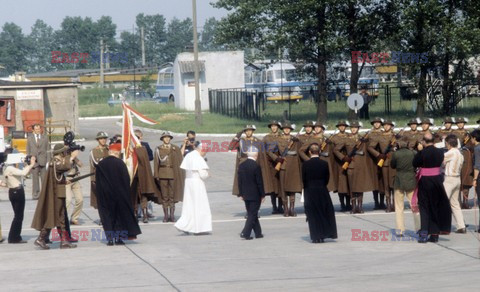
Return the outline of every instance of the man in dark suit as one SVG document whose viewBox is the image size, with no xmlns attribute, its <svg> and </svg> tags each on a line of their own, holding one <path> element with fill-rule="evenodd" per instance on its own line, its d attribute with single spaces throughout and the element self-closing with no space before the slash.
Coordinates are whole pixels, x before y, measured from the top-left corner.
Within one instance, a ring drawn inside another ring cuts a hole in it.
<svg viewBox="0 0 480 292">
<path fill-rule="evenodd" d="M 31 155 L 36 157 L 36 163 L 31 171 L 33 183 L 32 184 L 32 199 L 38 200 L 40 193 L 40 181 L 44 175 L 46 170 L 47 158 L 47 152 L 49 148 L 49 143 L 46 135 L 42 133 L 40 124 L 35 124 L 33 127 L 33 133 L 27 137 L 27 155 Z"/>
<path fill-rule="evenodd" d="M 247 209 L 247 219 L 243 230 L 239 237 L 249 240 L 254 239 L 250 236 L 253 229 L 256 238 L 262 238 L 263 236 L 260 224 L 258 218 L 258 213 L 261 203 L 265 200 L 265 195 L 262 174 L 260 166 L 257 164 L 256 160 L 258 156 L 258 149 L 254 147 L 248 148 L 247 156 L 247 160 L 240 164 L 238 168 L 238 183 L 240 196 L 245 203 L 246 211 Z"/>
</svg>

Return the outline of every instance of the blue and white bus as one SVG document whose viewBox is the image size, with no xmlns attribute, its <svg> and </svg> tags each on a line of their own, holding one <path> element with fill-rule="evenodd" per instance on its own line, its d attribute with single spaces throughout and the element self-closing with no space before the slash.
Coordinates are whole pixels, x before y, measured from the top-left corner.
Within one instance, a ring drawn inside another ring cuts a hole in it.
<svg viewBox="0 0 480 292">
<path fill-rule="evenodd" d="M 303 97 L 300 88 L 300 83 L 297 78 L 296 69 L 291 63 L 282 61 L 272 64 L 250 64 L 245 67 L 245 88 L 263 93 L 267 101 L 274 101 L 299 100 Z"/>
<path fill-rule="evenodd" d="M 166 63 L 160 67 L 157 78 L 155 99 L 162 99 L 162 102 L 174 101 L 174 84 L 173 63 Z"/>
</svg>

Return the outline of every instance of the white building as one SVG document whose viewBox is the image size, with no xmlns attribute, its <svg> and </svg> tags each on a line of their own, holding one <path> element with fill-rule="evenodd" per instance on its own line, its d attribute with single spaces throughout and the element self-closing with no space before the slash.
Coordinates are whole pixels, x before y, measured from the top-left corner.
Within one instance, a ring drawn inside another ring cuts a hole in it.
<svg viewBox="0 0 480 292">
<path fill-rule="evenodd" d="M 215 89 L 245 88 L 244 75 L 244 55 L 243 51 L 223 51 L 221 52 L 203 52 L 199 53 L 200 73 L 200 88 L 201 104 L 202 110 L 209 110 L 208 89 Z M 191 111 L 195 110 L 195 93 L 194 70 L 194 57 L 193 53 L 181 53 L 177 55 L 174 64 L 174 79 L 175 101 L 175 107 Z"/>
</svg>

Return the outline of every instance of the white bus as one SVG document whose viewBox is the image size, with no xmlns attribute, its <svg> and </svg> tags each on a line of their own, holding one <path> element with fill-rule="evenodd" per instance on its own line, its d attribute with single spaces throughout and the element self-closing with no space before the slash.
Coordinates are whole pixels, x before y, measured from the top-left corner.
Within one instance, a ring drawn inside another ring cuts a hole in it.
<svg viewBox="0 0 480 292">
<path fill-rule="evenodd" d="M 173 63 L 166 63 L 160 67 L 157 78 L 156 89 L 156 93 L 154 98 L 159 99 L 164 102 L 174 101 L 174 84 Z"/>
</svg>

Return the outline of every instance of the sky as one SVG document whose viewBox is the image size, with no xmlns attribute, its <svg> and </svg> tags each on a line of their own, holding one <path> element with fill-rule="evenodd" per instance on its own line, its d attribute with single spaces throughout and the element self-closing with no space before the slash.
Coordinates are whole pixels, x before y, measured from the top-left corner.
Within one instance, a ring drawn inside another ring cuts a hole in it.
<svg viewBox="0 0 480 292">
<path fill-rule="evenodd" d="M 136 15 L 140 13 L 148 14 L 161 14 L 165 16 L 168 22 L 174 17 L 182 19 L 192 16 L 192 0 L 76 0 L 0 0 L 0 26 L 2 26 L 7 22 L 12 22 L 20 26 L 24 34 L 30 33 L 32 25 L 35 23 L 36 19 L 41 19 L 51 26 L 55 29 L 59 29 L 62 21 L 66 16 L 75 16 L 90 17 L 95 21 L 104 15 L 111 16 L 113 21 L 117 26 L 117 35 L 124 30 L 132 30 Z M 227 14 L 227 10 L 222 10 L 212 7 L 210 3 L 217 0 L 197 0 L 197 10 L 198 26 L 200 31 L 206 18 L 213 17 L 219 19 Z"/>
</svg>

